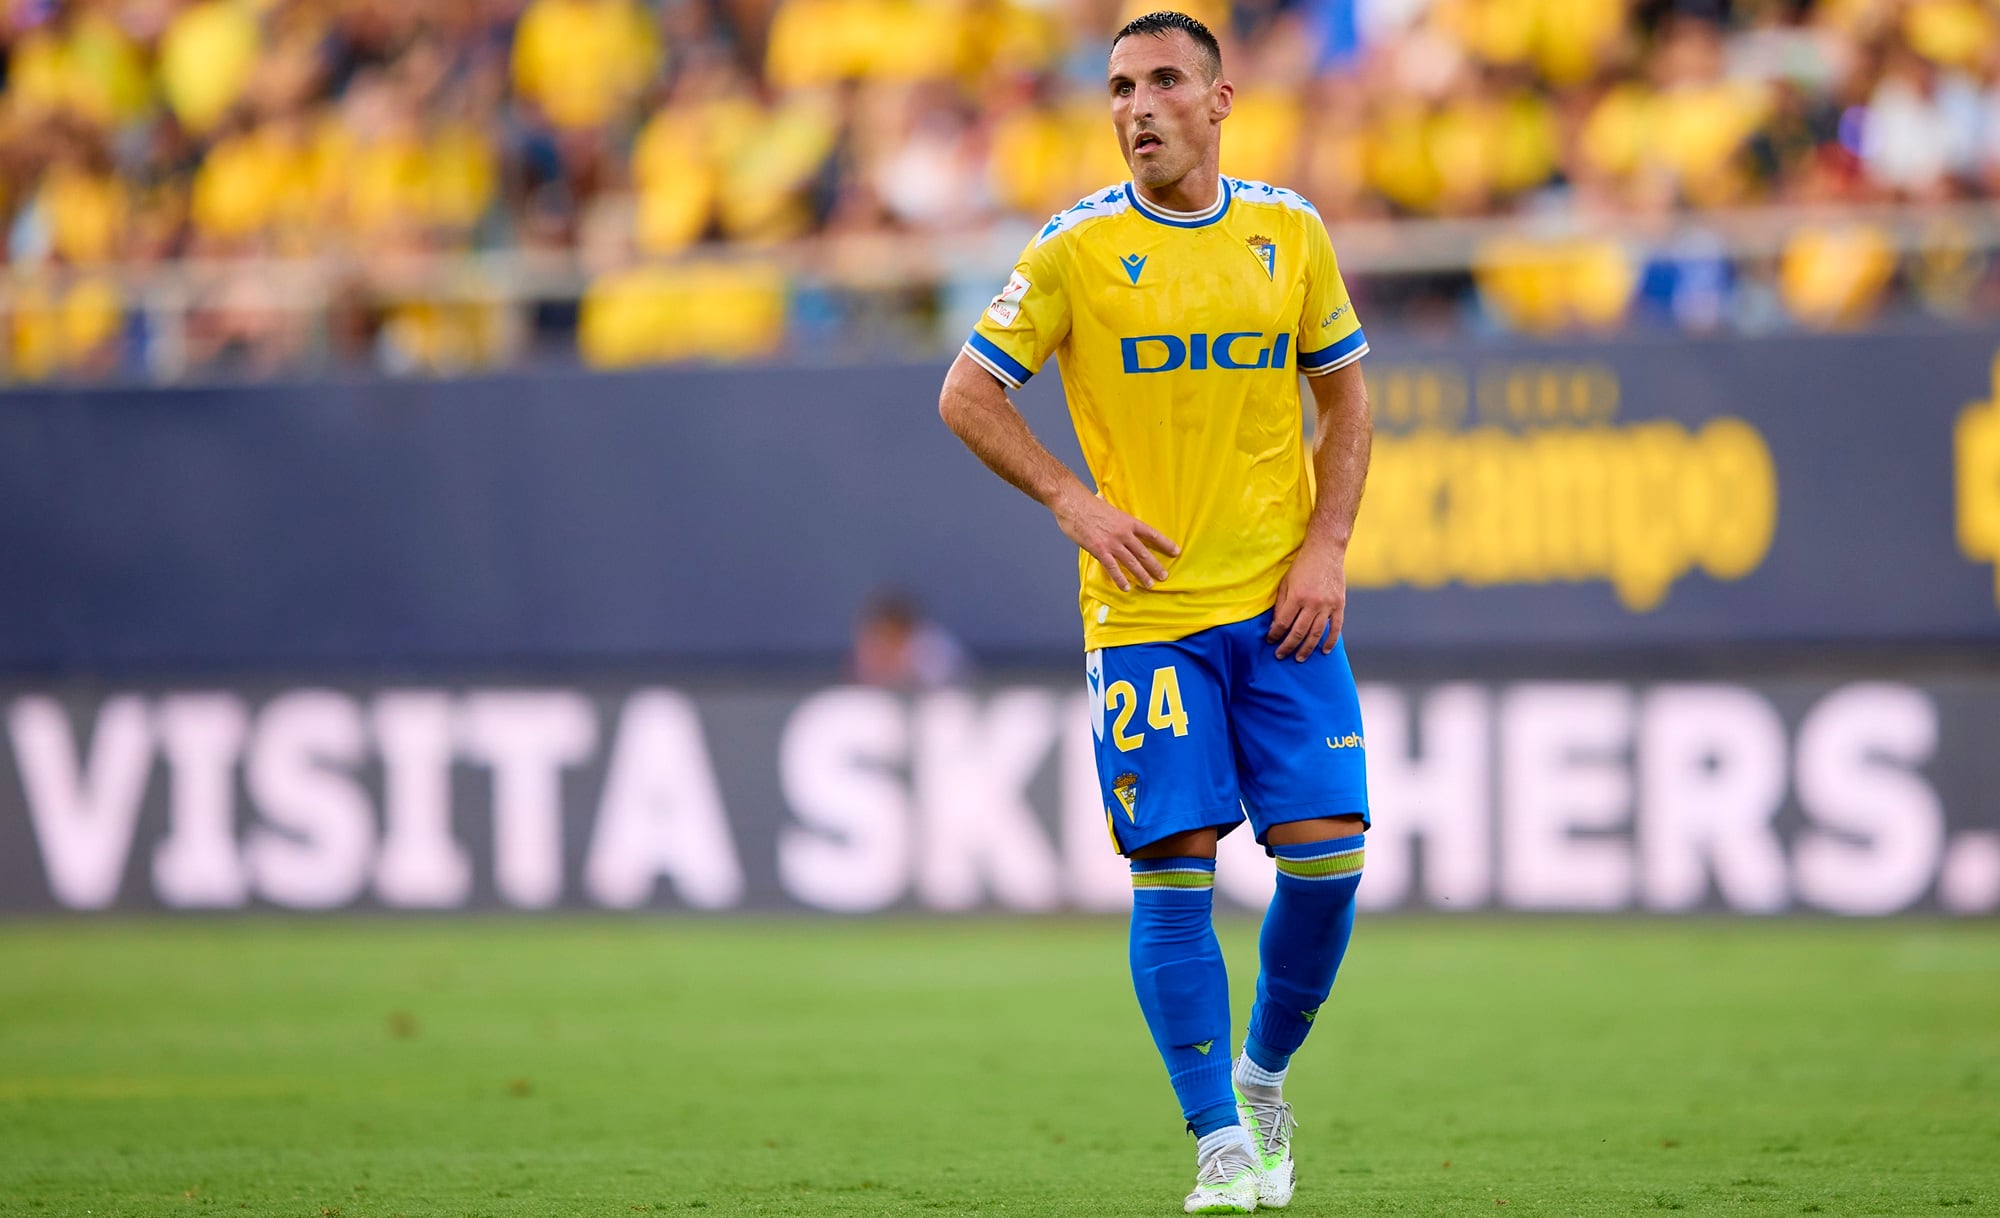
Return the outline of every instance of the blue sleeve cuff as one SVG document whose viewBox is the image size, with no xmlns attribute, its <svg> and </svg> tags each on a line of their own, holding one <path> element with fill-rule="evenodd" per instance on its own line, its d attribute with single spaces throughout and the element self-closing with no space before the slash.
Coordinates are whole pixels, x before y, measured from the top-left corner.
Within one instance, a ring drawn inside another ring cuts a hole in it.
<svg viewBox="0 0 2000 1218">
<path fill-rule="evenodd" d="M 1368 345 L 1364 332 L 1358 329 L 1334 345 L 1313 352 L 1301 351 L 1298 357 L 1298 366 L 1306 375 L 1321 375 L 1345 366 L 1367 353 Z"/>
<path fill-rule="evenodd" d="M 975 330 L 969 337 L 964 347 L 966 353 L 1009 387 L 1019 388 L 1032 378 L 1034 373 Z"/>
</svg>

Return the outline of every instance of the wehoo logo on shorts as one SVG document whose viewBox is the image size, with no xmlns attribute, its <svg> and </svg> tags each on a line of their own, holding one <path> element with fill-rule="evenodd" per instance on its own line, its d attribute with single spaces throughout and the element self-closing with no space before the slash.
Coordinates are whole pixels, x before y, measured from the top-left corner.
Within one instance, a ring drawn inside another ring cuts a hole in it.
<svg viewBox="0 0 2000 1218">
<path fill-rule="evenodd" d="M 1365 749 L 1365 738 L 1359 733 L 1350 733 L 1342 737 L 1326 737 L 1326 746 L 1330 749 Z"/>
</svg>

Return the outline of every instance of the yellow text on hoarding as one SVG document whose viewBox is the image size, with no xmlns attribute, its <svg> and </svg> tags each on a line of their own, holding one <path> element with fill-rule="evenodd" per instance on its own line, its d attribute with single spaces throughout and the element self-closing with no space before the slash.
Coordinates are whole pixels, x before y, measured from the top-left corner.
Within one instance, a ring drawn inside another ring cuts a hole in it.
<svg viewBox="0 0 2000 1218">
<path fill-rule="evenodd" d="M 1976 561 L 2000 564 L 2000 357 L 1996 357 L 1993 367 L 1993 395 L 1989 401 L 1971 404 L 1961 413 L 1955 429 L 1956 511 L 1958 545 L 1966 556 Z M 1996 605 L 2000 605 L 2000 567 L 1996 567 L 1995 590 Z"/>
<path fill-rule="evenodd" d="M 1778 484 L 1773 460 L 1761 433 L 1741 419 L 1721 416 L 1692 432 L 1676 420 L 1560 426 L 1522 432 L 1487 425 L 1456 431 L 1433 427 L 1377 436 L 1365 498 L 1347 559 L 1347 575 L 1353 587 L 1435 587 L 1454 581 L 1469 586 L 1606 581 L 1627 610 L 1644 613 L 1659 605 L 1675 581 L 1698 567 L 1716 580 L 1737 580 L 1757 569 L 1769 550 L 1778 517 Z"/>
</svg>

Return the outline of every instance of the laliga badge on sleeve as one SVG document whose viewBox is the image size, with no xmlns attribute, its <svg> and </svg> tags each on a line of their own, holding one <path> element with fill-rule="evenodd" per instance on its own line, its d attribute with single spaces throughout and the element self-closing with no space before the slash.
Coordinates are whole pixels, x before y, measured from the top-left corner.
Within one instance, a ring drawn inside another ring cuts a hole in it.
<svg viewBox="0 0 2000 1218">
<path fill-rule="evenodd" d="M 1030 281 L 1017 271 L 1011 277 L 1003 292 L 994 298 L 986 311 L 986 316 L 997 325 L 1008 328 L 1020 314 L 1020 303 L 1031 286 Z"/>
</svg>

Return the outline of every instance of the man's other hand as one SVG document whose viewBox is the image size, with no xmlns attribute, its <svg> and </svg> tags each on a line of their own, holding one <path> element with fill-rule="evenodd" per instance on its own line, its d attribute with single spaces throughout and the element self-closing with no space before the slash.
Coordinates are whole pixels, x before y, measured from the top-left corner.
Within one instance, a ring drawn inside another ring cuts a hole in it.
<svg viewBox="0 0 2000 1218">
<path fill-rule="evenodd" d="M 1316 640 L 1322 653 L 1332 652 L 1342 630 L 1346 595 L 1343 548 L 1326 544 L 1315 545 L 1310 539 L 1301 548 L 1279 586 L 1273 622 L 1266 641 L 1278 643 L 1276 657 L 1281 659 L 1291 656 L 1302 662 L 1311 654 Z"/>
</svg>

